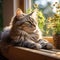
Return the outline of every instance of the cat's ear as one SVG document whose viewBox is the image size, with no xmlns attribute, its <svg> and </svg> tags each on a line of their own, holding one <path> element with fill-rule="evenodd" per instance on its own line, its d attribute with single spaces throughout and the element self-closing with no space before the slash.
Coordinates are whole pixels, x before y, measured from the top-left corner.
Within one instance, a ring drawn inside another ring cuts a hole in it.
<svg viewBox="0 0 60 60">
<path fill-rule="evenodd" d="M 28 15 L 35 19 L 37 18 L 37 11 L 35 9 L 33 12 Z"/>
<path fill-rule="evenodd" d="M 34 11 L 31 16 L 32 18 L 36 19 L 37 17 L 37 13 Z"/>
<path fill-rule="evenodd" d="M 24 13 L 22 11 L 19 7 L 16 12 L 16 16 L 19 16 Z"/>
</svg>

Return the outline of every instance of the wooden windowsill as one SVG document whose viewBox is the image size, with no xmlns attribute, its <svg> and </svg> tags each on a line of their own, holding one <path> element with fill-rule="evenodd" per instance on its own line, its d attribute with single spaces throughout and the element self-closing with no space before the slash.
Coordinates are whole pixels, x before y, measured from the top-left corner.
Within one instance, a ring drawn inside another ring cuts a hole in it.
<svg viewBox="0 0 60 60">
<path fill-rule="evenodd" d="M 10 46 L 7 52 L 6 50 L 5 52 L 3 51 L 4 56 L 5 56 L 10 60 L 46 60 L 44 59 L 49 60 L 59 60 L 60 58 L 60 56 L 56 55 L 56 53 L 54 52 L 42 49 L 38 51 L 38 50 L 29 49 L 29 48 L 20 47 L 16 47 Z"/>
<path fill-rule="evenodd" d="M 54 41 L 52 36 L 50 37 L 46 36 L 48 37 L 42 37 L 47 40 L 54 45 Z"/>
</svg>

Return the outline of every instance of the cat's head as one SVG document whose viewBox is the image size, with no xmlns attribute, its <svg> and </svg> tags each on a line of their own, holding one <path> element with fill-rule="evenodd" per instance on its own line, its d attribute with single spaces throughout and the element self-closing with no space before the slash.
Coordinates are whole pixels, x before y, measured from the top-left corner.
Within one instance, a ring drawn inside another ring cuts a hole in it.
<svg viewBox="0 0 60 60">
<path fill-rule="evenodd" d="M 12 26 L 14 26 L 15 28 L 15 26 L 19 29 L 23 30 L 29 33 L 32 33 L 35 29 L 36 31 L 36 25 L 38 25 L 38 23 L 36 19 L 36 11 L 31 12 L 30 14 L 26 14 L 22 12 L 22 10 L 18 8 L 16 12 L 16 15 L 13 19 Z"/>
</svg>

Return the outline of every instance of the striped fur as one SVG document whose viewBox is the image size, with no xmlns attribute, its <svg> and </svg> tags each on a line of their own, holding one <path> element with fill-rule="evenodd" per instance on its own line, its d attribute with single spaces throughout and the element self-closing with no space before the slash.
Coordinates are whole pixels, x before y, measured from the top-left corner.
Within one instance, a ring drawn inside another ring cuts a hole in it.
<svg viewBox="0 0 60 60">
<path fill-rule="evenodd" d="M 5 29 L 2 34 L 2 40 L 5 40 L 3 41 L 7 40 L 7 43 L 10 43 L 14 45 L 26 47 L 36 49 L 44 48 L 48 49 L 52 49 L 53 46 L 47 41 L 45 41 L 42 37 L 42 33 L 39 28 L 38 25 L 38 23 L 36 19 L 36 15 L 34 14 L 37 14 L 33 12 L 29 14 L 24 14 L 21 10 L 21 14 L 20 12 L 19 9 L 16 15 L 16 16 L 13 17 L 11 23 L 9 27 L 8 25 L 8 29 Z M 6 36 L 7 37 L 4 36 L 5 34 Z M 34 17 L 34 15 L 35 15 L 35 16 Z M 9 40 L 10 40 L 10 41 L 9 42 Z"/>
</svg>

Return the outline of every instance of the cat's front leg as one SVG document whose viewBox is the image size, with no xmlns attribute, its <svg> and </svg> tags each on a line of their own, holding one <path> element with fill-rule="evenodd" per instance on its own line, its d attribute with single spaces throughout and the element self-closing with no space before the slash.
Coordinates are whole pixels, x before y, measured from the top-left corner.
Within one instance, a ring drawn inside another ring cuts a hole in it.
<svg viewBox="0 0 60 60">
<path fill-rule="evenodd" d="M 42 39 L 40 39 L 38 43 L 41 45 L 42 49 L 46 49 L 50 50 L 54 48 L 53 44 L 52 44 L 46 40 Z"/>
<path fill-rule="evenodd" d="M 40 45 L 40 44 L 35 42 L 31 40 L 24 40 L 26 41 L 22 41 L 21 40 L 22 44 L 20 42 L 20 46 L 29 48 L 39 50 L 43 47 Z"/>
</svg>

